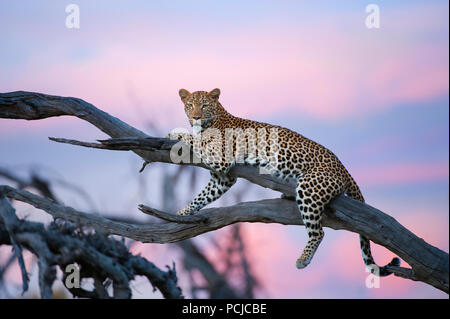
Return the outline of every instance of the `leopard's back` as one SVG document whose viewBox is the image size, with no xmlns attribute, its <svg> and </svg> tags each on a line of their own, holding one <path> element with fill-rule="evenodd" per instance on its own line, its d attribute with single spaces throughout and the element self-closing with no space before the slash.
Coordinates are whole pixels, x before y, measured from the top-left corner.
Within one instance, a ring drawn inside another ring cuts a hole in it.
<svg viewBox="0 0 450 319">
<path fill-rule="evenodd" d="M 288 178 L 298 178 L 306 173 L 310 171 L 322 171 L 334 175 L 346 183 L 350 181 L 349 173 L 335 154 L 325 147 L 318 143 L 292 130 L 281 126 L 250 120 L 229 115 L 221 118 L 213 127 L 220 130 L 223 137 L 222 145 L 225 145 L 227 137 L 226 130 L 231 129 L 235 133 L 232 140 L 233 146 L 233 158 L 237 159 L 239 151 L 239 145 L 242 145 L 244 155 L 243 159 L 246 164 L 259 167 L 264 169 L 268 164 L 268 153 L 274 152 L 271 157 L 272 161 L 271 169 L 274 169 L 274 175 L 283 179 Z M 266 138 L 258 139 L 263 135 L 258 135 L 261 130 L 266 132 L 263 134 Z M 256 145 L 256 151 L 252 152 L 251 145 Z"/>
</svg>

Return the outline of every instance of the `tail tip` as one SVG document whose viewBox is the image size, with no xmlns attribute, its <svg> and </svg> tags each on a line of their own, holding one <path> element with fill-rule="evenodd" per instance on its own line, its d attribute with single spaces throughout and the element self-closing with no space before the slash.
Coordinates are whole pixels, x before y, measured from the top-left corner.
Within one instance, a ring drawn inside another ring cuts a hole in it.
<svg viewBox="0 0 450 319">
<path fill-rule="evenodd" d="M 400 258 L 396 257 L 394 257 L 390 263 L 389 262 L 388 266 L 394 266 L 399 267 L 401 263 L 401 262 Z"/>
<path fill-rule="evenodd" d="M 385 277 L 391 275 L 393 272 L 386 269 L 389 266 L 393 266 L 397 267 L 400 266 L 401 262 L 400 258 L 396 257 L 392 259 L 390 263 L 385 266 L 380 268 L 379 271 L 379 276 L 381 277 Z"/>
</svg>

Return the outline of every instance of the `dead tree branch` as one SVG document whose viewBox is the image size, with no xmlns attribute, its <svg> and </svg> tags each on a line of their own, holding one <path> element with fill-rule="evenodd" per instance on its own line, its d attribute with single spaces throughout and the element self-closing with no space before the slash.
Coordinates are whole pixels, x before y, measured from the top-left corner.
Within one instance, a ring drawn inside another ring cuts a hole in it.
<svg viewBox="0 0 450 319">
<path fill-rule="evenodd" d="M 22 289 L 23 293 L 27 291 L 29 287 L 29 279 L 28 274 L 26 270 L 25 263 L 23 257 L 21 246 L 19 245 L 17 235 L 15 230 L 19 223 L 19 221 L 16 215 L 14 210 L 7 200 L 4 196 L 0 190 L 0 222 L 2 222 L 5 229 L 8 234 L 8 238 L 10 242 L 13 247 L 14 253 L 18 260 L 22 276 Z"/>
<path fill-rule="evenodd" d="M 113 298 L 130 298 L 132 293 L 128 283 L 136 276 L 141 275 L 147 277 L 154 288 L 159 290 L 165 298 L 182 298 L 181 290 L 177 285 L 177 279 L 174 265 L 165 272 L 159 269 L 152 263 L 141 257 L 130 254 L 124 244 L 100 233 L 85 233 L 81 228 L 65 223 L 53 223 L 46 227 L 42 224 L 18 219 L 13 208 L 5 196 L 4 192 L 0 189 L 0 244 L 12 245 L 19 260 L 23 279 L 23 293 L 28 289 L 28 277 L 21 251 L 22 246 L 38 256 L 39 280 L 40 293 L 42 298 L 52 298 L 52 286 L 56 278 L 56 266 L 59 266 L 63 273 L 63 283 L 66 278 L 65 270 L 68 264 L 76 264 L 80 267 L 81 278 L 94 278 L 95 282 L 94 288 L 91 292 L 80 287 L 68 288 L 73 295 L 78 297 L 101 298 L 111 298 L 102 283 L 109 279 L 113 281 Z"/>
<path fill-rule="evenodd" d="M 19 190 L 6 186 L 0 186 L 0 192 L 4 192 L 7 197 L 27 203 L 50 214 L 54 217 L 68 220 L 78 225 L 90 226 L 102 233 L 119 235 L 143 242 L 158 243 L 170 243 L 183 240 L 239 222 L 253 222 L 276 223 L 288 225 L 303 225 L 302 220 L 298 218 L 297 208 L 293 201 L 281 199 L 271 199 L 252 202 L 246 202 L 227 207 L 203 209 L 195 216 L 190 217 L 200 218 L 198 223 L 183 223 L 171 222 L 151 223 L 147 225 L 140 225 L 115 221 L 99 216 L 78 211 L 72 208 L 51 201 L 23 190 Z M 393 218 L 370 206 L 343 196 L 340 196 L 333 200 L 324 216 L 323 225 L 336 230 L 343 229 L 361 234 L 392 251 L 412 266 L 412 271 L 399 267 L 391 267 L 395 274 L 401 277 L 426 282 L 444 291 L 448 291 L 448 283 L 446 279 L 445 268 L 448 264 L 448 254 L 428 244 L 405 228 Z M 433 264 L 426 264 L 422 260 L 434 260 Z M 168 213 L 157 213 L 156 216 L 169 215 Z M 158 212 L 150 208 L 144 208 L 151 212 Z M 424 277 L 424 273 L 433 275 Z"/>
<path fill-rule="evenodd" d="M 33 194 L 3 186 L 3 190 L 8 197 L 23 201 L 44 210 L 55 217 L 66 219 L 80 225 L 88 225 L 107 233 L 120 235 L 144 242 L 168 243 L 182 240 L 238 222 L 252 222 L 279 223 L 289 225 L 302 225 L 295 203 L 289 200 L 275 199 L 243 203 L 227 207 L 204 209 L 193 219 L 186 219 L 181 223 L 177 217 L 141 205 L 140 209 L 167 221 L 143 226 L 112 221 L 102 217 L 79 212 L 72 208 L 57 204 Z M 394 274 L 401 277 L 424 282 L 448 293 L 449 289 L 449 257 L 447 253 L 427 243 L 404 227 L 390 216 L 368 205 L 341 195 L 331 202 L 323 220 L 323 226 L 335 229 L 343 229 L 361 234 L 393 252 L 409 264 L 413 268 L 390 267 Z M 147 162 L 160 162 L 171 163 L 169 152 L 172 141 L 160 138 L 153 138 L 78 98 L 52 96 L 43 94 L 27 92 L 0 93 L 0 118 L 8 118 L 34 120 L 63 115 L 76 116 L 90 123 L 115 139 L 92 143 L 55 139 L 55 141 L 97 148 L 123 150 L 131 150 L 140 156 Z M 238 165 L 229 172 L 234 176 L 244 178 L 255 184 L 281 192 L 289 197 L 294 195 L 293 181 L 282 182 L 266 174 L 259 174 L 256 168 Z M 187 165 L 204 166 L 192 163 Z"/>
</svg>

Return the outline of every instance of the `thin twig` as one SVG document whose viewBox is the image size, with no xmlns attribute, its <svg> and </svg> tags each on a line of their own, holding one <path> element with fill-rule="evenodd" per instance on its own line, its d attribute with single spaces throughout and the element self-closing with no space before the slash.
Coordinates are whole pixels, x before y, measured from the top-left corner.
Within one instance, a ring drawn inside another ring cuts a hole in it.
<svg viewBox="0 0 450 319">
<path fill-rule="evenodd" d="M 199 215 L 190 215 L 180 216 L 163 212 L 147 206 L 142 204 L 137 206 L 139 209 L 146 214 L 151 215 L 170 222 L 173 222 L 181 224 L 196 224 L 204 222 L 207 222 L 208 218 L 207 216 Z"/>
</svg>

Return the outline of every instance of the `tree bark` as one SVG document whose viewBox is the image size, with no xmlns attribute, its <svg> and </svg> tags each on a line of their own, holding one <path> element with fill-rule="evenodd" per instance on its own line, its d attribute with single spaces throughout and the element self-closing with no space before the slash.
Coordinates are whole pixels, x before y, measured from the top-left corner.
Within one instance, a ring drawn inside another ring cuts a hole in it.
<svg viewBox="0 0 450 319">
<path fill-rule="evenodd" d="M 123 243 L 112 238 L 108 238 L 100 232 L 94 233 L 85 233 L 80 224 L 75 227 L 67 223 L 58 224 L 53 223 L 46 227 L 40 223 L 18 219 L 13 208 L 2 191 L 8 188 L 0 185 L 0 244 L 13 245 L 22 272 L 23 292 L 27 290 L 29 280 L 22 255 L 22 247 L 26 248 L 38 257 L 39 283 L 41 298 L 47 299 L 52 297 L 52 286 L 56 278 L 56 266 L 59 266 L 63 273 L 63 283 L 66 278 L 66 265 L 78 263 L 82 272 L 82 278 L 95 278 L 95 289 L 91 291 L 86 290 L 80 287 L 76 288 L 65 287 L 75 296 L 93 298 L 110 298 L 102 282 L 110 278 L 113 282 L 113 298 L 131 298 L 131 292 L 130 282 L 138 275 L 145 276 L 155 289 L 159 290 L 165 298 L 184 298 L 178 284 L 174 265 L 166 271 L 161 270 L 143 257 L 131 255 Z M 51 200 L 33 194 L 40 201 L 47 201 L 55 203 Z"/>
</svg>

